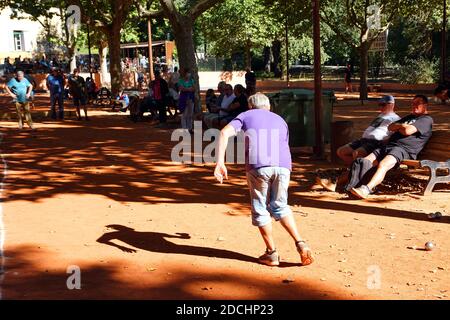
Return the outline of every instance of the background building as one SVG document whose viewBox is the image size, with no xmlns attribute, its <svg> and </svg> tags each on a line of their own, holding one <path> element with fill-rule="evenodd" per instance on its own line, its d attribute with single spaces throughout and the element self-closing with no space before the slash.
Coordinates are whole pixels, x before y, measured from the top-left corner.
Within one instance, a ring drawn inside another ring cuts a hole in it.
<svg viewBox="0 0 450 320">
<path fill-rule="evenodd" d="M 0 63 L 3 63 L 4 58 L 9 57 L 13 60 L 17 57 L 26 58 L 31 58 L 35 49 L 36 49 L 38 36 L 42 31 L 43 28 L 39 22 L 28 19 L 11 19 L 11 14 L 12 12 L 8 7 L 0 12 L 0 29 L 2 33 L 2 41 L 0 41 Z"/>
</svg>

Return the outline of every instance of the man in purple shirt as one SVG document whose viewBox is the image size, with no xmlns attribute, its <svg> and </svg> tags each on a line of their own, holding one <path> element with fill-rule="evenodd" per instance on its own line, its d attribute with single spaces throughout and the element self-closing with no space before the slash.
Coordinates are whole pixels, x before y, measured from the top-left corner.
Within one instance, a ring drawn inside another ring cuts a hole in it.
<svg viewBox="0 0 450 320">
<path fill-rule="evenodd" d="M 217 162 L 214 174 L 217 180 L 221 183 L 228 178 L 225 163 L 225 153 L 229 138 L 234 136 L 242 130 L 245 134 L 245 147 L 247 180 L 250 191 L 252 219 L 253 225 L 258 227 L 266 246 L 266 252 L 259 258 L 259 262 L 271 266 L 278 266 L 280 260 L 272 234 L 272 224 L 271 217 L 280 222 L 294 240 L 303 265 L 307 265 L 313 262 L 311 250 L 306 243 L 300 236 L 288 202 L 288 190 L 292 165 L 289 144 L 289 133 L 287 124 L 281 117 L 270 111 L 270 103 L 268 97 L 261 93 L 257 93 L 248 99 L 250 110 L 242 113 L 223 128 L 220 135 Z"/>
</svg>

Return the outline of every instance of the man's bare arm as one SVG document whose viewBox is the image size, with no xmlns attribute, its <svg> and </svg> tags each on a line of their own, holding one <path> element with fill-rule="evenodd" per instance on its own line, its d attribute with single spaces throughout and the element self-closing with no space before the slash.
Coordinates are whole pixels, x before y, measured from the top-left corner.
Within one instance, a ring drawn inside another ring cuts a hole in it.
<svg viewBox="0 0 450 320">
<path fill-rule="evenodd" d="M 5 87 L 5 88 L 7 92 L 12 98 L 16 98 L 17 96 L 12 92 L 8 86 Z"/>
<path fill-rule="evenodd" d="M 417 132 L 418 131 L 416 127 L 412 125 L 406 124 L 397 123 L 393 123 L 387 128 L 391 131 L 395 132 L 397 131 L 401 133 L 402 135 L 409 136 Z"/>
<path fill-rule="evenodd" d="M 227 170 L 225 164 L 225 155 L 228 144 L 229 138 L 237 134 L 233 126 L 227 125 L 221 130 L 219 139 L 218 143 L 217 162 L 214 174 L 217 180 L 221 183 L 223 183 L 223 178 L 228 179 Z"/>
</svg>

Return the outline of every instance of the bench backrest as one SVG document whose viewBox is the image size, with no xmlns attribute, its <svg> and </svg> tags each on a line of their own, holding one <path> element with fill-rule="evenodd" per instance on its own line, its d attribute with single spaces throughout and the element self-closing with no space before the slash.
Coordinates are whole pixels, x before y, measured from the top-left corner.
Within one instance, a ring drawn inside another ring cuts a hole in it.
<svg viewBox="0 0 450 320">
<path fill-rule="evenodd" d="M 423 160 L 446 161 L 450 159 L 450 130 L 433 130 L 432 136 L 425 147 L 419 155 L 417 159 Z"/>
</svg>

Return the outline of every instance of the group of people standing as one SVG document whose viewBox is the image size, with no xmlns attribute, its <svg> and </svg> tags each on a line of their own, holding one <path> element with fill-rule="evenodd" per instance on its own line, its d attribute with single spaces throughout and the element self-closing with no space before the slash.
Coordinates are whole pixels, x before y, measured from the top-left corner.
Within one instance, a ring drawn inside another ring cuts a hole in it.
<svg viewBox="0 0 450 320">
<path fill-rule="evenodd" d="M 83 108 L 85 120 L 89 120 L 87 112 L 87 105 L 89 86 L 93 82 L 89 80 L 87 84 L 85 80 L 81 75 L 78 68 L 74 69 L 72 74 L 67 77 L 65 75 L 60 69 L 53 68 L 46 80 L 46 85 L 50 93 L 50 117 L 55 120 L 57 119 L 64 120 L 64 100 L 67 88 L 69 93 L 73 100 L 73 103 L 76 108 L 77 116 L 78 120 L 82 120 L 80 108 Z M 56 109 L 56 103 L 58 106 L 58 112 Z"/>
<path fill-rule="evenodd" d="M 86 82 L 80 75 L 79 69 L 74 69 L 72 74 L 66 76 L 60 69 L 52 68 L 51 72 L 46 79 L 46 86 L 50 93 L 50 117 L 55 120 L 64 120 L 64 101 L 68 93 L 72 97 L 74 106 L 76 107 L 77 116 L 78 120 L 82 120 L 81 113 L 81 107 L 84 111 L 85 120 L 89 120 L 87 112 L 87 102 L 89 93 L 93 89 L 93 82 L 89 77 Z M 37 86 L 33 78 L 28 76 L 24 72 L 19 70 L 7 83 L 6 88 L 7 93 L 12 97 L 17 111 L 19 128 L 23 130 L 24 120 L 33 131 L 35 130 L 30 110 L 30 105 L 33 100 L 33 89 Z M 58 104 L 58 110 L 55 109 Z"/>
</svg>

